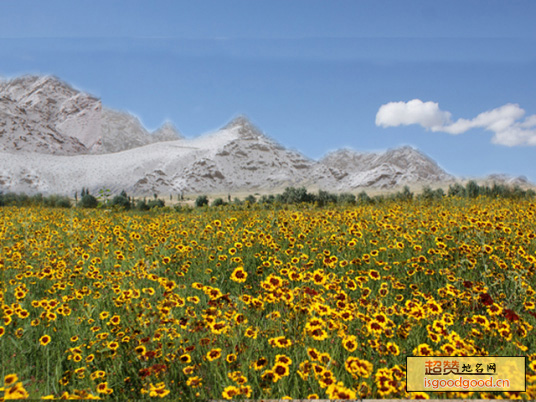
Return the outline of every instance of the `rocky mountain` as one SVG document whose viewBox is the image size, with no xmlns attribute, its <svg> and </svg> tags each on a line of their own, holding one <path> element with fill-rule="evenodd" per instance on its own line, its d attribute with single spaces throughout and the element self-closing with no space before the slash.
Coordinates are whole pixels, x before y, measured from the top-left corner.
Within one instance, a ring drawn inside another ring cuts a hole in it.
<svg viewBox="0 0 536 402">
<path fill-rule="evenodd" d="M 453 180 L 455 179 L 438 166 L 436 162 L 421 152 L 409 146 L 405 146 L 396 149 L 392 149 L 379 153 L 363 153 L 348 149 L 337 150 L 326 155 L 319 162 L 327 167 L 347 173 L 341 181 L 340 186 L 346 189 L 354 189 L 360 187 L 372 187 L 389 188 L 400 184 L 421 182 L 428 183 Z"/>
<path fill-rule="evenodd" d="M 169 122 L 152 135 L 145 129 L 137 118 L 127 113 L 103 108 L 100 99 L 79 91 L 53 76 L 24 76 L 19 78 L 0 82 L 0 150 L 10 152 L 20 151 L 59 155 L 78 155 L 92 153 L 105 153 L 116 152 L 160 141 L 176 140 L 182 137 Z"/>
<path fill-rule="evenodd" d="M 95 192 L 102 188 L 108 188 L 114 192 L 126 191 L 138 195 L 158 193 L 212 193 L 280 189 L 286 186 L 306 186 L 335 191 L 346 191 L 362 186 L 389 186 L 402 183 L 406 180 L 438 180 L 449 176 L 422 154 L 410 148 L 389 151 L 380 155 L 357 154 L 353 151 L 345 150 L 329 155 L 321 161 L 312 160 L 297 152 L 288 150 L 264 134 L 246 118 L 242 116 L 233 120 L 219 131 L 192 139 L 159 142 L 112 153 L 70 156 L 37 153 L 5 152 L 0 153 L 0 190 L 14 191 L 73 194 L 84 186 Z M 143 138 L 134 120 L 128 120 L 132 125 L 133 136 L 129 140 Z M 161 135 L 175 135 L 172 127 L 165 127 Z M 389 155 L 393 158 L 393 165 L 389 165 Z"/>
<path fill-rule="evenodd" d="M 167 122 L 161 127 L 153 133 L 149 133 L 141 123 L 138 118 L 128 113 L 115 110 L 104 107 L 102 110 L 101 121 L 101 137 L 97 143 L 90 148 L 91 153 L 113 153 L 135 148 L 157 142 L 166 141 L 172 141 L 182 138 L 182 136 L 171 122 Z"/>
<path fill-rule="evenodd" d="M 481 178 L 460 178 L 460 182 L 466 182 L 470 180 L 474 180 L 478 183 L 482 185 L 486 185 L 491 186 L 494 184 L 498 184 L 510 186 L 515 186 L 524 187 L 531 186 L 530 181 L 524 176 L 513 176 L 505 174 L 491 174 Z"/>
<path fill-rule="evenodd" d="M 150 134 L 153 140 L 152 142 L 167 141 L 171 141 L 176 140 L 182 138 L 181 133 L 177 129 L 172 122 L 167 121 L 159 128 Z"/>
<path fill-rule="evenodd" d="M 16 79 L 0 82 L 0 191 L 14 191 L 71 194 L 83 187 L 96 191 L 104 187 L 116 192 L 124 190 L 137 195 L 159 193 L 209 193 L 280 189 L 286 186 L 304 186 L 332 191 L 349 191 L 362 187 L 389 188 L 400 184 L 445 181 L 453 178 L 427 156 L 409 146 L 380 153 L 361 153 L 348 149 L 332 152 L 318 162 L 297 152 L 287 149 L 263 133 L 244 116 L 237 117 L 217 132 L 190 139 L 184 139 L 170 121 L 152 133 L 148 132 L 137 117 L 127 113 L 103 107 L 99 99 L 75 89 L 55 77 L 24 76 Z"/>
<path fill-rule="evenodd" d="M 87 143 L 91 143 L 98 133 L 98 127 L 95 123 L 95 117 L 100 114 L 100 103 L 97 99 L 74 90 L 64 83 L 51 77 L 41 77 L 27 76 L 8 81 L 0 82 L 0 150 L 34 152 L 64 155 L 73 155 L 87 152 Z"/>
</svg>

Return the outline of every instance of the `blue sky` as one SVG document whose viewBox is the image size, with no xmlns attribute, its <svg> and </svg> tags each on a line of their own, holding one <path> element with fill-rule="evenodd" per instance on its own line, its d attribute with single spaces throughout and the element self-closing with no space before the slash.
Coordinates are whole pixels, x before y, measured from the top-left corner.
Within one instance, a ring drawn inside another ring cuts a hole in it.
<svg viewBox="0 0 536 402">
<path fill-rule="evenodd" d="M 536 1 L 463 0 L 435 1 L 347 1 L 287 0 L 143 1 L 1 0 L 0 5 L 0 76 L 11 77 L 28 73 L 53 74 L 77 87 L 100 97 L 105 105 L 134 113 L 151 130 L 170 119 L 187 138 L 220 128 L 236 115 L 245 114 L 273 139 L 316 160 L 330 150 L 347 146 L 362 151 L 379 150 L 410 144 L 428 154 L 450 173 L 467 177 L 498 173 L 525 175 L 536 183 L 536 77 Z"/>
</svg>

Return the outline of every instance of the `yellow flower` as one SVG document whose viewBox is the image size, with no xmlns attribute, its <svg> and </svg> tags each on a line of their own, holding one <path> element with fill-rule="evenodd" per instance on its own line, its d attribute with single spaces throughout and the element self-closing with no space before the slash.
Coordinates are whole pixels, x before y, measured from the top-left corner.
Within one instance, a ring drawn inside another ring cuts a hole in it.
<svg viewBox="0 0 536 402">
<path fill-rule="evenodd" d="M 207 359 L 210 361 L 216 360 L 217 359 L 221 357 L 221 349 L 217 348 L 219 349 L 213 349 L 206 354 Z"/>
<path fill-rule="evenodd" d="M 392 342 L 388 342 L 386 346 L 387 351 L 391 354 L 395 356 L 398 356 L 400 353 L 399 347 L 394 343 Z"/>
<path fill-rule="evenodd" d="M 18 382 L 13 386 L 4 390 L 4 398 L 5 400 L 16 399 L 25 399 L 29 398 L 29 394 L 28 393 L 25 389 L 22 383 L 23 382 Z"/>
<path fill-rule="evenodd" d="M 252 361 L 251 367 L 256 371 L 260 370 L 265 367 L 268 363 L 268 360 L 264 357 L 260 357 L 260 358 L 253 362 Z"/>
<path fill-rule="evenodd" d="M 373 366 L 369 361 L 364 360 L 354 357 L 348 357 L 345 363 L 345 368 L 352 376 L 356 377 L 361 377 L 368 378 L 372 374 Z"/>
<path fill-rule="evenodd" d="M 274 376 L 274 382 L 279 380 L 280 379 L 289 375 L 290 369 L 289 371 L 289 367 L 287 364 L 277 363 L 276 363 L 272 369 L 271 371 L 273 372 Z"/>
<path fill-rule="evenodd" d="M 180 356 L 179 359 L 181 362 L 187 364 L 191 362 L 191 358 L 189 354 L 184 354 Z"/>
<path fill-rule="evenodd" d="M 48 335 L 43 335 L 39 340 L 39 341 L 42 346 L 45 346 L 49 344 L 51 340 L 51 337 Z"/>
<path fill-rule="evenodd" d="M 292 359 L 289 357 L 285 355 L 278 354 L 275 358 L 275 362 L 289 366 L 292 364 Z"/>
<path fill-rule="evenodd" d="M 279 336 L 281 337 L 277 337 L 269 339 L 269 342 L 272 347 L 285 348 L 289 347 L 292 345 L 292 341 L 288 339 L 283 336 Z"/>
<path fill-rule="evenodd" d="M 226 399 L 230 400 L 239 395 L 240 395 L 240 388 L 232 385 L 230 386 L 228 386 L 223 390 L 222 395 L 223 398 Z"/>
<path fill-rule="evenodd" d="M 339 382 L 331 385 L 327 388 L 326 393 L 330 399 L 356 399 L 356 392 L 351 389 L 344 387 L 343 383 Z"/>
<path fill-rule="evenodd" d="M 162 382 L 155 385 L 151 384 L 150 383 L 149 396 L 152 397 L 158 397 L 163 398 L 168 395 L 170 391 L 165 389 L 165 383 Z"/>
<path fill-rule="evenodd" d="M 15 374 L 9 374 L 4 377 L 4 387 L 9 387 L 18 381 L 18 376 Z"/>
<path fill-rule="evenodd" d="M 358 345 L 357 338 L 354 334 L 349 336 L 345 337 L 343 341 L 342 342 L 343 347 L 349 352 L 353 352 L 357 349 Z"/>
<path fill-rule="evenodd" d="M 432 348 L 428 345 L 428 344 L 425 343 L 418 345 L 412 352 L 414 356 L 433 356 L 434 353 Z"/>
<path fill-rule="evenodd" d="M 115 315 L 113 316 L 112 316 L 109 322 L 110 324 L 115 326 L 119 325 L 121 321 L 120 316 L 116 315 Z"/>
<path fill-rule="evenodd" d="M 238 267 L 232 272 L 230 279 L 238 283 L 242 283 L 246 281 L 248 275 L 247 272 L 245 272 L 242 266 Z"/>
<path fill-rule="evenodd" d="M 189 377 L 186 383 L 187 385 L 188 386 L 194 388 L 200 387 L 202 384 L 202 380 L 200 377 L 196 376 L 194 377 Z"/>
<path fill-rule="evenodd" d="M 409 392 L 411 399 L 430 399 L 429 395 L 427 393 L 423 392 Z"/>
<path fill-rule="evenodd" d="M 117 350 L 119 346 L 119 343 L 114 341 L 108 343 L 108 348 L 112 350 Z"/>
<path fill-rule="evenodd" d="M 106 393 L 108 389 L 108 385 L 107 382 L 104 382 L 97 385 L 97 392 L 100 393 Z"/>
</svg>

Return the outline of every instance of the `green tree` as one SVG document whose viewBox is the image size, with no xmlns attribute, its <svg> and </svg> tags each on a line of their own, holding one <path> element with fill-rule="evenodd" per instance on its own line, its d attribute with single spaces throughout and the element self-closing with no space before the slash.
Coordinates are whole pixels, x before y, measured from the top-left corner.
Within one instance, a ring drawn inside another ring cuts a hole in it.
<svg viewBox="0 0 536 402">
<path fill-rule="evenodd" d="M 224 202 L 222 198 L 218 198 L 214 199 L 211 205 L 214 207 L 220 206 L 224 205 Z"/>
<path fill-rule="evenodd" d="M 136 202 L 136 209 L 140 211 L 145 211 L 150 209 L 150 208 L 147 204 L 146 199 L 142 200 L 141 199 Z"/>
<path fill-rule="evenodd" d="M 334 204 L 337 203 L 337 197 L 336 195 L 323 190 L 319 190 L 317 195 L 316 198 L 316 202 L 319 207 L 322 207 L 332 203 Z"/>
<path fill-rule="evenodd" d="M 477 198 L 480 193 L 480 188 L 477 183 L 473 180 L 471 180 L 466 184 L 466 188 L 465 188 L 467 196 L 470 198 Z"/>
<path fill-rule="evenodd" d="M 148 209 L 156 208 L 160 208 L 165 206 L 165 202 L 163 200 L 159 199 L 153 199 L 148 202 L 147 205 L 150 208 Z"/>
<path fill-rule="evenodd" d="M 281 202 L 289 204 L 296 204 L 310 202 L 316 201 L 314 195 L 308 193 L 305 187 L 297 188 L 291 187 L 287 187 L 281 195 Z"/>
<path fill-rule="evenodd" d="M 98 202 L 97 198 L 90 194 L 86 193 L 82 198 L 80 204 L 81 207 L 86 208 L 95 208 L 98 206 Z"/>
<path fill-rule="evenodd" d="M 201 207 L 209 204 L 208 197 L 205 195 L 201 195 L 197 197 L 195 201 L 195 206 L 197 207 Z"/>
<path fill-rule="evenodd" d="M 466 195 L 466 190 L 464 186 L 463 187 L 460 183 L 456 183 L 452 185 L 449 185 L 448 194 L 448 196 L 452 196 L 465 197 Z"/>
<path fill-rule="evenodd" d="M 348 193 L 340 193 L 337 198 L 337 202 L 340 204 L 355 205 L 356 203 L 356 198 L 354 194 Z"/>
<path fill-rule="evenodd" d="M 131 204 L 126 193 L 122 192 L 121 195 L 117 195 L 113 198 L 111 202 L 112 206 L 118 207 L 123 209 L 128 210 L 131 208 Z"/>
<path fill-rule="evenodd" d="M 257 201 L 255 196 L 253 195 L 248 195 L 245 199 L 244 201 L 250 204 L 255 204 L 256 202 Z"/>
<path fill-rule="evenodd" d="M 365 191 L 361 191 L 358 195 L 357 198 L 357 202 L 362 205 L 365 204 L 369 204 L 373 201 L 371 199 Z"/>
</svg>

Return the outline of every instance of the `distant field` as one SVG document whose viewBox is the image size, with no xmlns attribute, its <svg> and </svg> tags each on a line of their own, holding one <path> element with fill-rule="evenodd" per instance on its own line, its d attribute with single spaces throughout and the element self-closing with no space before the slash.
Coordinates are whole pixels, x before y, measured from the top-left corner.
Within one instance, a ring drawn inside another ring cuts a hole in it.
<svg viewBox="0 0 536 402">
<path fill-rule="evenodd" d="M 185 399 L 293 398 L 324 399 L 369 398 L 452 398 L 457 399 L 536 398 L 536 279 L 536 203 L 526 200 L 461 199 L 452 196 L 438 202 L 395 202 L 335 209 L 289 206 L 287 210 L 211 208 L 176 212 L 118 212 L 99 210 L 1 207 L 0 212 L 0 307 L 0 367 L 6 398 L 42 397 L 136 399 L 154 397 Z M 526 393 L 406 393 L 405 386 L 406 355 L 433 356 L 528 356 Z"/>
</svg>

